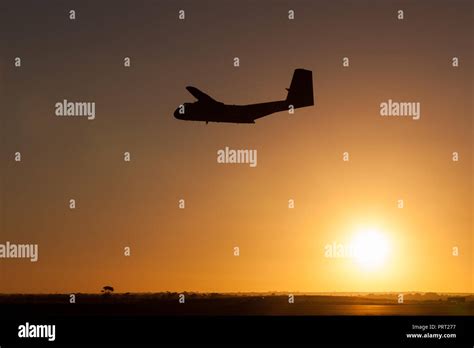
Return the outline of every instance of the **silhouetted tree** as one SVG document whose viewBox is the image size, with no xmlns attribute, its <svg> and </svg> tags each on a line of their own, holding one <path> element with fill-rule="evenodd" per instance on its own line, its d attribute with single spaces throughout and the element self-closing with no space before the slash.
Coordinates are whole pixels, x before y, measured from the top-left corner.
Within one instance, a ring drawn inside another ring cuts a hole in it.
<svg viewBox="0 0 474 348">
<path fill-rule="evenodd" d="M 105 296 L 110 296 L 111 294 L 114 290 L 114 288 L 110 286 L 104 286 L 102 290 L 101 291 L 104 295 Z"/>
</svg>

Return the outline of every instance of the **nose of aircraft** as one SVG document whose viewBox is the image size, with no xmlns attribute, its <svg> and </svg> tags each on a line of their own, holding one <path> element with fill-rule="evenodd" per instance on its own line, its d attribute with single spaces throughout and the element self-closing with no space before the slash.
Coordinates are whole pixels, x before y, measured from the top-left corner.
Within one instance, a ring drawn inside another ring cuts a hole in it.
<svg viewBox="0 0 474 348">
<path fill-rule="evenodd" d="M 177 108 L 174 113 L 175 114 L 173 114 L 176 119 L 182 119 L 181 115 L 182 116 L 179 112 L 179 108 Z"/>
</svg>

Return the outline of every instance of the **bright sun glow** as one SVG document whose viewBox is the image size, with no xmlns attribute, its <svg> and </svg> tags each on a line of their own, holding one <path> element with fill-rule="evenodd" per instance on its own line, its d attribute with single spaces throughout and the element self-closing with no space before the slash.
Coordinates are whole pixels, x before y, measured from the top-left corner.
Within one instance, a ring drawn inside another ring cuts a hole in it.
<svg viewBox="0 0 474 348">
<path fill-rule="evenodd" d="M 374 229 L 366 229 L 358 232 L 355 236 L 353 243 L 355 254 L 355 261 L 365 270 L 372 270 L 380 268 L 384 264 L 389 253 L 389 244 L 385 235 Z"/>
</svg>

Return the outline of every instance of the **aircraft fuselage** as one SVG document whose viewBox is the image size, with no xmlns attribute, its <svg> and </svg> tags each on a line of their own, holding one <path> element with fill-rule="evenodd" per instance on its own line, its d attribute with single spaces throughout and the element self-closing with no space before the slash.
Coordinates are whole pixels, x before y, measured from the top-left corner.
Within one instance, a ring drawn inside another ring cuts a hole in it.
<svg viewBox="0 0 474 348">
<path fill-rule="evenodd" d="M 174 117 L 181 120 L 212 122 L 243 123 L 255 123 L 256 119 L 278 112 L 287 110 L 311 106 L 314 105 L 312 74 L 311 70 L 299 69 L 295 69 L 291 81 L 290 88 L 287 88 L 288 94 L 286 99 L 277 101 L 245 105 L 227 105 L 214 99 L 205 93 L 192 86 L 187 86 L 186 89 L 198 100 L 193 103 L 185 103 L 179 106 L 174 113 Z"/>
<path fill-rule="evenodd" d="M 255 123 L 255 119 L 277 112 L 288 110 L 290 104 L 285 100 L 279 101 L 245 105 L 228 105 L 221 103 L 214 103 L 210 105 L 207 103 L 194 102 L 196 103 L 185 103 L 182 108 L 177 108 L 173 115 L 178 119 L 194 121 L 215 122 L 246 123 Z"/>
</svg>

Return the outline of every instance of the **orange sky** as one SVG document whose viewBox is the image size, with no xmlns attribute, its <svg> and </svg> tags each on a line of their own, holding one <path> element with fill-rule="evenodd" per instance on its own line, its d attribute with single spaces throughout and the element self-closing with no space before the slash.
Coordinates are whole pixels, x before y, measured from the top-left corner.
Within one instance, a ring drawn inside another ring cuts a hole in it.
<svg viewBox="0 0 474 348">
<path fill-rule="evenodd" d="M 67 8 L 60 2 L 49 2 L 47 7 L 27 1 L 28 7 L 10 6 L 5 23 L 15 23 L 20 16 L 25 24 L 2 46 L 1 71 L 5 81 L 2 144 L 0 243 L 39 243 L 39 261 L 0 259 L 0 292 L 98 292 L 103 285 L 113 285 L 118 292 L 185 291 L 301 291 L 305 292 L 408 291 L 473 292 L 472 111 L 472 3 L 460 1 L 448 8 L 445 2 L 385 4 L 369 7 L 348 2 L 301 2 L 291 6 L 283 1 L 273 4 L 244 2 L 237 9 L 232 2 L 182 2 L 188 14 L 185 23 L 177 22 L 177 5 L 167 1 L 132 7 L 124 1 L 111 8 L 92 3 L 76 3 L 78 18 L 73 24 L 67 18 Z M 174 120 L 172 113 L 180 103 L 194 100 L 183 87 L 193 84 L 224 104 L 244 104 L 284 99 L 294 68 L 313 70 L 315 107 L 296 110 L 296 114 L 278 113 L 259 120 L 253 125 L 196 123 Z M 368 271 L 352 259 L 325 258 L 325 245 L 333 243 L 349 243 L 359 230 L 376 229 L 387 241 L 390 250 L 380 268 Z M 54 116 L 54 104 L 64 99 L 96 102 L 96 120 L 61 119 Z M 389 99 L 421 102 L 421 120 L 380 117 L 379 104 Z M 216 151 L 225 147 L 258 149 L 258 167 L 217 164 Z M 396 10 L 401 6 L 406 9 L 406 21 L 396 21 Z M 11 63 L 16 56 L 22 56 L 23 68 L 15 69 Z M 123 56 L 132 56 L 132 67 L 126 70 L 122 65 Z M 288 8 L 295 8 L 296 18 L 292 23 L 286 19 Z M 460 67 L 452 68 L 451 57 L 460 56 Z M 77 210 L 68 209 L 69 198 L 77 199 Z M 22 163 L 12 161 L 15 151 L 22 152 Z M 350 68 L 342 68 L 343 56 L 350 57 Z M 452 151 L 460 152 L 460 162 L 451 161 Z M 124 151 L 131 152 L 131 163 L 123 162 Z M 123 256 L 123 247 L 131 246 L 131 257 Z M 178 209 L 179 198 L 186 199 L 186 209 Z M 241 67 L 231 66 L 235 56 L 240 57 Z M 350 153 L 350 162 L 341 161 L 345 150 Z M 288 199 L 295 199 L 295 209 L 288 209 Z M 233 256 L 233 247 L 240 247 L 240 257 Z M 459 257 L 452 256 L 453 246 L 459 247 Z M 396 206 L 400 198 L 406 203 L 402 210 Z"/>
</svg>

